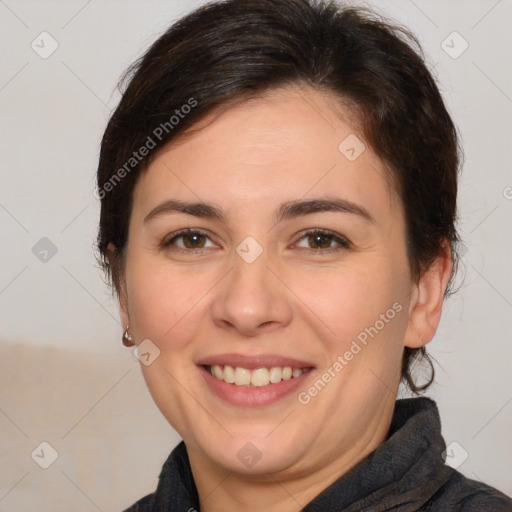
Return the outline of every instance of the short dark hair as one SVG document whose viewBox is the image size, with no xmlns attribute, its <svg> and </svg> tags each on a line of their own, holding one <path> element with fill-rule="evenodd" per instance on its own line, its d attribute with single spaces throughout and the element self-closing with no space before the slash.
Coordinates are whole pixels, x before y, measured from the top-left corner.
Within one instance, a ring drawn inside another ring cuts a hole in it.
<svg viewBox="0 0 512 512">
<path fill-rule="evenodd" d="M 122 282 L 124 249 L 126 244 L 134 188 L 140 175 L 147 167 L 151 154 L 185 132 L 214 109 L 260 95 L 268 90 L 288 85 L 306 85 L 335 96 L 355 113 L 366 141 L 382 161 L 403 203 L 407 228 L 407 245 L 411 274 L 416 279 L 450 246 L 454 267 L 456 263 L 456 212 L 457 178 L 461 155 L 456 130 L 433 78 L 427 68 L 418 40 L 404 28 L 388 21 L 369 9 L 339 6 L 333 1 L 297 0 L 227 0 L 213 2 L 195 10 L 172 25 L 125 74 L 120 83 L 122 98 L 110 119 L 102 140 L 97 177 L 98 193 L 101 200 L 101 215 L 97 243 L 101 263 L 119 296 Z M 425 390 L 434 380 L 434 368 L 425 348 L 404 348 L 401 379 L 416 393 Z M 411 369 L 414 361 L 425 359 L 430 368 L 430 378 L 421 386 L 414 382 Z M 112 255 L 108 250 L 109 242 L 116 247 Z"/>
</svg>

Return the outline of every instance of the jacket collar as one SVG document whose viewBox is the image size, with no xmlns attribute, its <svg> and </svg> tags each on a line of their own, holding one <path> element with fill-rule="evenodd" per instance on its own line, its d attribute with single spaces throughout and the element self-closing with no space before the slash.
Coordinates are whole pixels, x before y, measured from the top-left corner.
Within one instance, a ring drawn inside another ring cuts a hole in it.
<svg viewBox="0 0 512 512">
<path fill-rule="evenodd" d="M 374 512 L 389 510 L 417 510 L 434 495 L 437 490 L 445 483 L 452 469 L 444 464 L 442 454 L 446 447 L 441 434 L 440 418 L 435 402 L 425 397 L 397 400 L 389 432 L 386 441 L 335 482 L 304 508 L 304 512 L 311 512 L 347 510 L 370 511 Z"/>
</svg>

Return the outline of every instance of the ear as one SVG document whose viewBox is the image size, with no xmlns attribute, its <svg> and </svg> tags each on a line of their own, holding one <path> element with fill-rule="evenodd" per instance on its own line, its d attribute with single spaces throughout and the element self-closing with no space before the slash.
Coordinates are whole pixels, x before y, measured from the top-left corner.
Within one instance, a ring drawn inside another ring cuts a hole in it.
<svg viewBox="0 0 512 512">
<path fill-rule="evenodd" d="M 120 279 L 115 279 L 115 284 L 118 292 L 119 302 L 120 319 L 122 324 L 122 328 L 125 329 L 130 323 L 128 311 L 128 306 L 126 294 L 125 290 Z M 109 243 L 106 252 L 106 256 L 109 262 L 112 271 L 114 259 L 116 248 L 112 243 Z"/>
<path fill-rule="evenodd" d="M 446 243 L 442 251 L 431 266 L 422 275 L 414 285 L 409 312 L 409 320 L 404 341 L 404 345 L 410 348 L 419 348 L 430 342 L 433 338 L 440 322 L 445 291 L 453 270 L 450 245 Z"/>
</svg>

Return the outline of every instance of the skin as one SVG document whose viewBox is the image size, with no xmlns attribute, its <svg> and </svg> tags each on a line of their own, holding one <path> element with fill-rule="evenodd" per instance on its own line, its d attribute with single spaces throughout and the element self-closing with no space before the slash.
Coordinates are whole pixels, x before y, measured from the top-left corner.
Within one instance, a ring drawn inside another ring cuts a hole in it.
<svg viewBox="0 0 512 512">
<path fill-rule="evenodd" d="M 185 440 L 203 511 L 298 511 L 384 441 L 389 428 L 400 378 L 403 346 L 418 347 L 431 340 L 440 320 L 443 294 L 452 269 L 448 249 L 419 280 L 412 279 L 406 252 L 405 221 L 401 200 L 387 181 L 383 164 L 369 146 L 351 162 L 337 148 L 350 133 L 362 138 L 346 109 L 320 91 L 298 86 L 274 90 L 256 99 L 243 102 L 205 119 L 198 129 L 157 153 L 135 188 L 121 294 L 121 316 L 137 343 L 149 338 L 160 350 L 160 356 L 150 365 L 141 367 L 151 395 L 165 417 Z M 224 402 L 210 391 L 195 364 L 199 359 L 216 354 L 277 354 L 311 362 L 314 367 L 300 391 L 306 391 L 350 346 L 353 340 L 396 303 L 402 308 L 307 405 L 300 403 L 295 392 L 271 405 L 241 408 Z M 371 214 L 371 222 L 356 213 L 332 211 L 310 213 L 276 222 L 276 212 L 284 202 L 336 197 L 355 203 Z M 224 212 L 225 220 L 168 212 L 143 221 L 156 206 L 169 199 L 212 203 Z M 236 253 L 236 247 L 249 235 L 264 249 L 261 255 L 250 265 Z M 348 248 L 327 237 L 320 248 L 304 232 L 313 228 L 333 231 L 351 242 Z M 236 453 L 249 442 L 253 443 L 263 456 L 251 469 L 242 464 Z M 163 249 L 161 244 L 183 228 L 196 228 L 207 237 L 182 239 Z"/>
</svg>

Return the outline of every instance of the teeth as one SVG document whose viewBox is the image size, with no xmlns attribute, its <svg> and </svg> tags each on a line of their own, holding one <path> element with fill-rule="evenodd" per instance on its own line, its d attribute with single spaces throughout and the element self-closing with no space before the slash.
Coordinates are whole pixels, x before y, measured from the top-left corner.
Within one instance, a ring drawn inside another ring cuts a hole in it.
<svg viewBox="0 0 512 512">
<path fill-rule="evenodd" d="M 225 366 L 224 369 L 224 380 L 228 383 L 235 383 L 235 370 L 230 366 Z"/>
<path fill-rule="evenodd" d="M 270 382 L 273 383 L 279 383 L 282 379 L 282 371 L 281 367 L 272 367 L 270 370 Z"/>
<path fill-rule="evenodd" d="M 270 378 L 269 371 L 265 368 L 262 368 L 251 371 L 251 385 L 258 387 L 265 386 L 269 384 Z"/>
<path fill-rule="evenodd" d="M 216 378 L 221 379 L 223 379 L 224 375 L 223 376 L 223 371 L 219 365 L 214 365 L 216 366 L 213 366 L 214 373 L 213 374 Z"/>
<path fill-rule="evenodd" d="M 244 386 L 261 387 L 281 382 L 281 380 L 288 380 L 299 377 L 308 369 L 297 368 L 293 368 L 289 366 L 283 367 L 259 368 L 254 370 L 250 370 L 242 367 L 235 367 L 224 365 L 214 365 L 209 368 L 210 374 L 220 380 L 224 380 L 225 382 L 239 386 Z"/>
<path fill-rule="evenodd" d="M 238 367 L 236 367 L 235 372 L 235 382 L 234 382 L 237 386 L 246 385 L 250 384 L 251 380 L 251 374 L 250 370 L 244 368 Z"/>
</svg>

